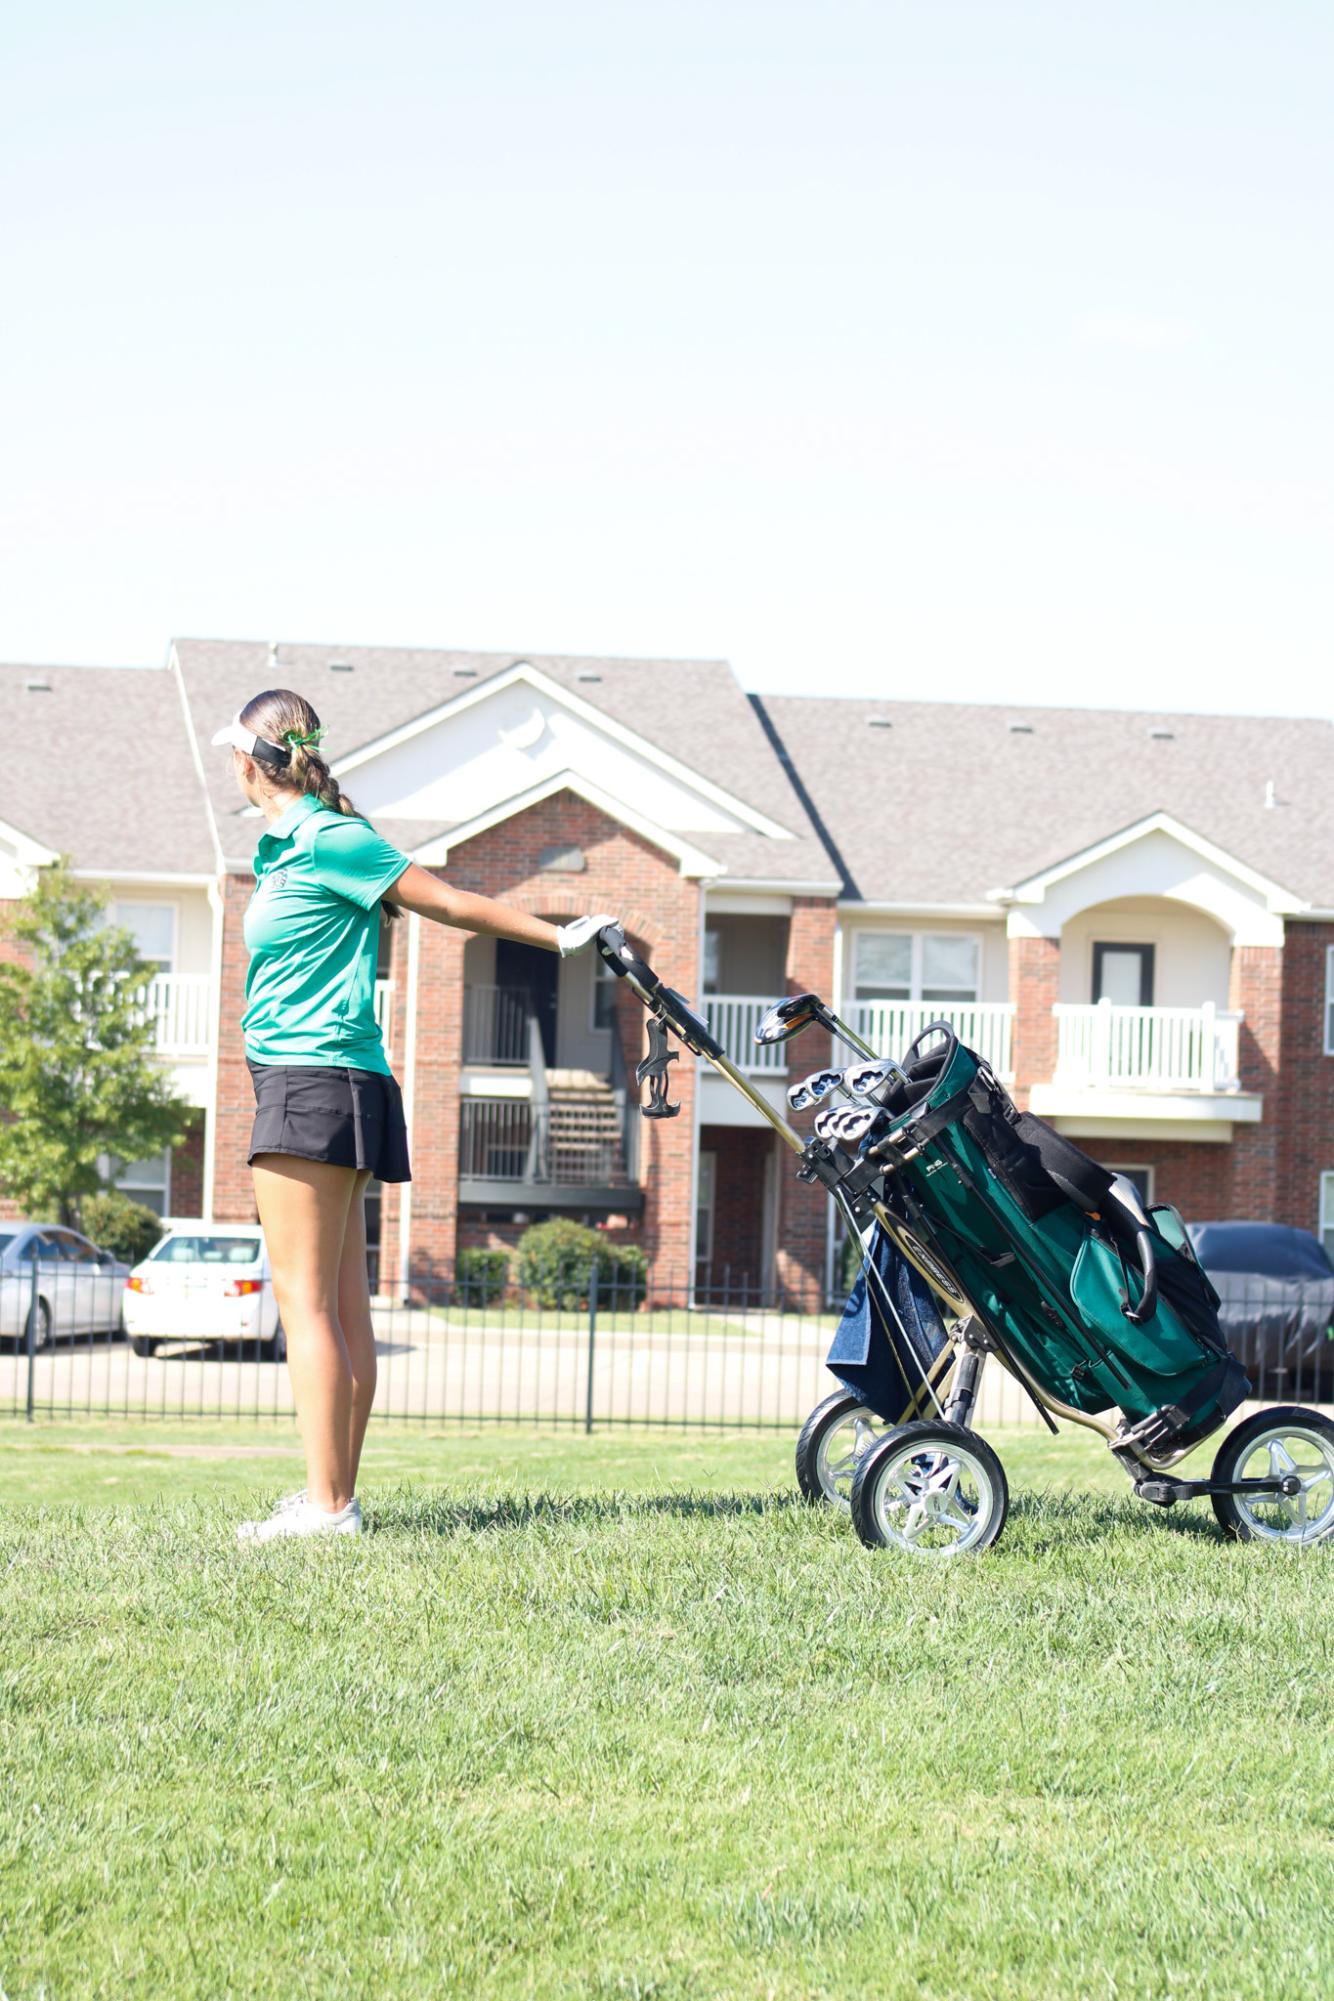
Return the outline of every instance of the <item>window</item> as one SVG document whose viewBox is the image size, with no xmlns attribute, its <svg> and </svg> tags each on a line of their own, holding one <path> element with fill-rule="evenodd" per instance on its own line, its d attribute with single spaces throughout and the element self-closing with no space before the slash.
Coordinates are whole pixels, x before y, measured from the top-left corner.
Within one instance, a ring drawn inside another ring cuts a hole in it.
<svg viewBox="0 0 1334 2001">
<path fill-rule="evenodd" d="M 1327 1055 L 1334 1055 L 1334 946 L 1329 946 L 1326 952 L 1324 1052 Z"/>
<path fill-rule="evenodd" d="M 610 1028 L 615 1022 L 615 995 L 619 977 L 599 954 L 595 957 L 592 988 L 592 1007 L 591 1026 L 597 1030 Z"/>
<path fill-rule="evenodd" d="M 713 1231 L 716 1166 L 716 1155 L 711 1151 L 701 1151 L 699 1155 L 696 1202 L 696 1266 L 706 1268 L 711 1264 L 713 1253 Z"/>
<path fill-rule="evenodd" d="M 1150 1206 L 1154 1200 L 1154 1169 L 1150 1166 L 1129 1166 L 1105 1160 L 1104 1164 L 1109 1172 L 1122 1176 L 1134 1185 L 1145 1207 Z"/>
<path fill-rule="evenodd" d="M 854 997 L 861 1001 L 921 1001 L 959 1003 L 977 1000 L 980 952 L 977 936 L 960 933 L 899 933 L 863 931 L 856 935 L 854 962 Z"/>
<path fill-rule="evenodd" d="M 171 973 L 175 967 L 176 905 L 163 902 L 117 901 L 109 907 L 106 921 L 130 931 L 141 957 L 149 963 L 155 973 Z"/>
<path fill-rule="evenodd" d="M 1319 1230 L 1322 1243 L 1327 1254 L 1334 1260 L 1334 1171 L 1321 1174 Z"/>
<path fill-rule="evenodd" d="M 1151 944 L 1126 944 L 1096 941 L 1093 946 L 1093 1001 L 1108 1000 L 1116 1005 L 1151 1006 L 1153 1001 L 1155 947 Z"/>
<path fill-rule="evenodd" d="M 721 992 L 721 955 L 722 933 L 715 929 L 706 929 L 704 934 L 702 980 L 702 989 L 705 994 L 715 994 Z"/>
<path fill-rule="evenodd" d="M 169 1209 L 170 1181 L 170 1149 L 165 1147 L 160 1154 L 145 1160 L 127 1164 L 114 1161 L 108 1156 L 99 1156 L 98 1171 L 120 1191 L 160 1216 L 165 1216 Z"/>
<path fill-rule="evenodd" d="M 200 1235 L 171 1235 L 160 1242 L 150 1254 L 150 1259 L 169 1264 L 193 1264 L 244 1265 L 257 1263 L 261 1255 L 262 1239 L 257 1236 L 251 1237 Z"/>
</svg>

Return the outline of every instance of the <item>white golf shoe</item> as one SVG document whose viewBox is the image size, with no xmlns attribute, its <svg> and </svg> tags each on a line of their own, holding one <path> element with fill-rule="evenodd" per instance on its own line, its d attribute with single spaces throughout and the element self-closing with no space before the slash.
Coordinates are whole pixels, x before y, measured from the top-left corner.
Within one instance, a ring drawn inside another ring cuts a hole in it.
<svg viewBox="0 0 1334 2001">
<path fill-rule="evenodd" d="M 241 1523 L 237 1529 L 237 1540 L 243 1543 L 269 1542 L 280 1538 L 329 1534 L 360 1534 L 364 1530 L 360 1502 L 354 1497 L 342 1510 L 331 1513 L 310 1502 L 303 1492 L 281 1499 L 268 1519 Z"/>
</svg>

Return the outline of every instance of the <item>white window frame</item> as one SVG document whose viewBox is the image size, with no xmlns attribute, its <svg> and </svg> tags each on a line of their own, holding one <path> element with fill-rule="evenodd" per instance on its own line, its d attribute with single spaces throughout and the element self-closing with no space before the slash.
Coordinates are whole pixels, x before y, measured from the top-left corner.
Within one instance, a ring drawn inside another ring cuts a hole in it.
<svg viewBox="0 0 1334 2001">
<path fill-rule="evenodd" d="M 1320 1179 L 1319 1220 L 1319 1237 L 1328 1255 L 1334 1260 L 1334 1246 L 1326 1239 L 1334 1236 L 1334 1170 L 1322 1172 Z"/>
<path fill-rule="evenodd" d="M 1110 1173 L 1135 1174 L 1145 1176 L 1145 1208 L 1152 1206 L 1156 1200 L 1156 1167 L 1150 1164 L 1132 1161 L 1124 1162 L 1104 1159 L 1102 1163 Z"/>
<path fill-rule="evenodd" d="M 137 1181 L 129 1182 L 123 1179 L 127 1166 L 138 1166 L 144 1163 L 120 1163 L 118 1167 L 111 1156 L 99 1156 L 98 1165 L 99 1172 L 119 1192 L 124 1193 L 132 1199 L 137 1199 L 144 1194 L 160 1195 L 163 1203 L 162 1217 L 171 1215 L 172 1149 L 168 1146 L 161 1149 L 162 1178 L 160 1182 Z"/>
<path fill-rule="evenodd" d="M 1326 958 L 1323 1048 L 1325 1056 L 1334 1056 L 1334 945 L 1326 947 Z"/>
<path fill-rule="evenodd" d="M 168 910 L 171 918 L 171 943 L 168 963 L 164 966 L 155 958 L 147 960 L 160 974 L 171 975 L 177 971 L 179 958 L 180 906 L 176 900 L 144 896 L 129 896 L 113 900 L 107 907 L 108 924 L 129 930 L 129 926 L 124 924 L 120 914 L 122 909 L 129 906 L 140 906 Z"/>
<path fill-rule="evenodd" d="M 717 928 L 706 926 L 703 935 L 700 977 L 701 992 L 705 995 L 721 993 L 722 934 Z M 711 970 L 710 965 L 711 955 L 714 962 Z M 713 947 L 712 955 L 710 951 L 711 943 Z"/>
<path fill-rule="evenodd" d="M 859 990 L 862 984 L 859 971 L 863 939 L 886 937 L 907 938 L 911 940 L 910 992 L 904 1000 L 883 1005 L 906 1005 L 920 1003 L 922 997 L 924 942 L 928 937 L 955 940 L 963 939 L 972 943 L 976 956 L 976 977 L 971 990 L 960 987 L 954 992 L 959 1005 L 977 1004 L 981 1002 L 983 966 L 983 940 L 981 934 L 964 931 L 938 931 L 912 930 L 884 927 L 858 928 L 854 935 L 851 999 L 865 1005 L 877 1005 L 873 1000 L 863 1000 Z M 951 1005 L 949 998 L 931 1004 Z"/>
<path fill-rule="evenodd" d="M 695 1255 L 697 1268 L 711 1266 L 713 1254 L 716 1198 L 716 1153 L 710 1149 L 701 1149 L 698 1156 L 695 1210 L 696 1218 L 696 1238 Z M 701 1221 L 705 1227 L 701 1233 Z M 701 1235 L 707 1239 L 701 1243 Z"/>
<path fill-rule="evenodd" d="M 588 1027 L 590 1033 L 605 1034 L 615 1031 L 615 1007 L 613 998 L 610 1021 L 599 1023 L 597 1017 L 599 992 L 611 988 L 613 996 L 619 977 L 598 952 L 594 951 L 591 956 L 593 963 L 589 982 Z"/>
</svg>

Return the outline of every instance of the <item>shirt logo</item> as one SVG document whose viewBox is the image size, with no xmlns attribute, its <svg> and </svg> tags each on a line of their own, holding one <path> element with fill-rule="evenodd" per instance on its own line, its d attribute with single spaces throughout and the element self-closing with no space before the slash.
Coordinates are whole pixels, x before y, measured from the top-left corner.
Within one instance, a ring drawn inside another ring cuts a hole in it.
<svg viewBox="0 0 1334 2001">
<path fill-rule="evenodd" d="M 276 888 L 282 888 L 287 884 L 289 870 L 283 868 L 268 875 L 267 880 Z"/>
</svg>

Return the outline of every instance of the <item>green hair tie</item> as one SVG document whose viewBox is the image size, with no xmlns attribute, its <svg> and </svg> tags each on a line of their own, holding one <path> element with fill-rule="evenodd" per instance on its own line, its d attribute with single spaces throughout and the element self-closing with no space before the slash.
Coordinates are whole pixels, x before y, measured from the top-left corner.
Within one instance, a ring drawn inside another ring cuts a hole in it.
<svg viewBox="0 0 1334 2001">
<path fill-rule="evenodd" d="M 322 726 L 304 734 L 298 730 L 292 729 L 283 733 L 282 741 L 292 747 L 319 746 L 325 734 L 325 730 Z"/>
</svg>

